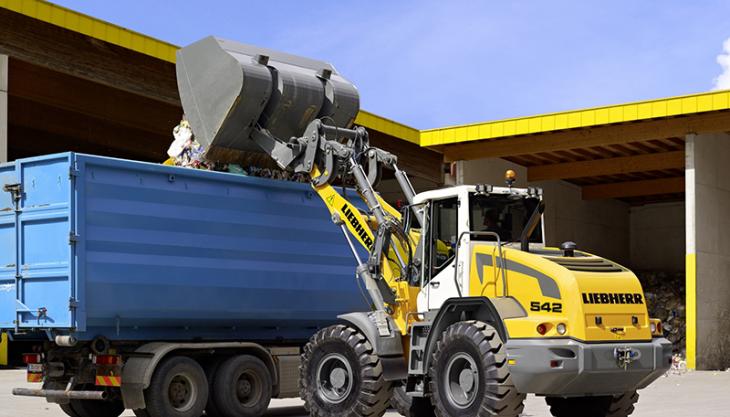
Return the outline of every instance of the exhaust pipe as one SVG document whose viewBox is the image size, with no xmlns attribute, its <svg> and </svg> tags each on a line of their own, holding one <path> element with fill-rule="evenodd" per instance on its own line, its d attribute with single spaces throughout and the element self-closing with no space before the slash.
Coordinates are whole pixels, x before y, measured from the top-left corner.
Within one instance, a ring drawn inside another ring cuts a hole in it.
<svg viewBox="0 0 730 417">
<path fill-rule="evenodd" d="M 105 400 L 108 398 L 108 394 L 104 391 L 74 391 L 56 390 L 38 389 L 18 388 L 14 388 L 11 393 L 16 396 L 21 396 L 42 397 L 51 399 L 56 398 L 60 398 L 78 400 Z"/>
<path fill-rule="evenodd" d="M 78 340 L 73 336 L 69 335 L 63 336 L 60 335 L 55 337 L 55 341 L 56 345 L 63 347 L 73 347 L 77 344 Z"/>
</svg>

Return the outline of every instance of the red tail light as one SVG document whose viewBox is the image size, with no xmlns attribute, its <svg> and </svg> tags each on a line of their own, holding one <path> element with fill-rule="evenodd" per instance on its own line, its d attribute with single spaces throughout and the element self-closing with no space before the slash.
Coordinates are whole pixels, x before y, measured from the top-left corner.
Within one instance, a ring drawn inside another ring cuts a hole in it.
<svg viewBox="0 0 730 417">
<path fill-rule="evenodd" d="M 42 359 L 40 354 L 23 354 L 22 356 L 24 364 L 37 364 L 41 363 Z"/>
<path fill-rule="evenodd" d="M 536 329 L 537 331 L 540 335 L 544 335 L 547 331 L 547 326 L 544 324 L 539 324 Z"/>
<path fill-rule="evenodd" d="M 95 355 L 93 358 L 93 363 L 97 365 L 119 365 L 121 362 L 121 357 L 117 355 Z"/>
</svg>

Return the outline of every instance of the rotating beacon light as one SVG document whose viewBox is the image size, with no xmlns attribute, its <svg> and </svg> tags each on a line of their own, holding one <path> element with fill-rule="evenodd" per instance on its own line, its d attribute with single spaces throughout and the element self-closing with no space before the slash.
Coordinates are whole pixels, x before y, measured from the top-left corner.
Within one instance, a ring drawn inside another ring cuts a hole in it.
<svg viewBox="0 0 730 417">
<path fill-rule="evenodd" d="M 516 180 L 516 173 L 513 169 L 510 169 L 506 170 L 504 178 L 507 185 L 510 189 L 511 189 L 513 185 Z"/>
</svg>

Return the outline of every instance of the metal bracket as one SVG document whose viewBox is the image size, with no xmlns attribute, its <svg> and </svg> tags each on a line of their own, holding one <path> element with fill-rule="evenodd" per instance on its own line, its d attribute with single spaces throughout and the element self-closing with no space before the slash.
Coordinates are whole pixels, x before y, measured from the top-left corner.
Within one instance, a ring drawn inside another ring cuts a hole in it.
<svg viewBox="0 0 730 417">
<path fill-rule="evenodd" d="M 18 183 L 11 184 L 5 184 L 2 191 L 10 193 L 14 203 L 14 208 L 16 212 L 20 211 L 19 203 L 22 198 L 23 190 L 22 184 Z"/>
<path fill-rule="evenodd" d="M 614 356 L 619 366 L 626 370 L 631 363 L 641 358 L 641 352 L 636 349 L 628 347 L 619 347 L 614 349 Z"/>
</svg>

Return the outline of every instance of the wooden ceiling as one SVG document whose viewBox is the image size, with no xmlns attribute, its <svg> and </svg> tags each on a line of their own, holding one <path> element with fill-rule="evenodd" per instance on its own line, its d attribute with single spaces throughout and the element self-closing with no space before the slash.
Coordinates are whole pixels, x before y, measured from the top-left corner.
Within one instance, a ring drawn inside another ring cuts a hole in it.
<svg viewBox="0 0 730 417">
<path fill-rule="evenodd" d="M 730 109 L 695 114 L 562 130 L 533 134 L 509 136 L 496 139 L 477 140 L 431 147 L 443 153 L 447 161 L 480 159 L 485 158 L 502 158 L 523 166 L 527 167 L 529 183 L 549 180 L 564 180 L 582 187 L 583 199 L 602 199 L 615 198 L 636 205 L 659 202 L 680 201 L 684 200 L 684 162 L 685 136 L 691 133 L 710 133 L 730 131 Z"/>
<path fill-rule="evenodd" d="M 633 204 L 644 204 L 652 202 L 682 200 L 684 191 L 684 136 L 601 146 L 596 146 L 510 156 L 503 158 L 527 168 L 529 182 L 560 179 L 581 186 L 584 199 L 618 198 Z"/>
</svg>

